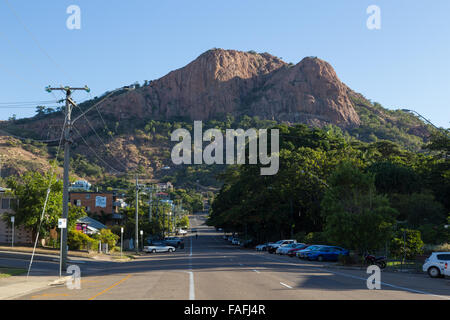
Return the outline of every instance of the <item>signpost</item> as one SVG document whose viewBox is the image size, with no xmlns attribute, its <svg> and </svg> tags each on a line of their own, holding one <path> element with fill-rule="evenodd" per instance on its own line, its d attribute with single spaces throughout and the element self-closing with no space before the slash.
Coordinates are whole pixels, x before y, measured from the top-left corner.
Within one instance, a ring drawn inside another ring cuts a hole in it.
<svg viewBox="0 0 450 320">
<path fill-rule="evenodd" d="M 142 250 L 144 245 L 143 240 L 143 230 L 140 230 L 141 240 L 142 246 Z"/>
<path fill-rule="evenodd" d="M 121 228 L 121 259 L 122 257 L 123 239 L 124 228 L 122 226 Z"/>
<path fill-rule="evenodd" d="M 62 274 L 62 270 L 63 254 L 62 256 L 63 250 L 63 237 L 64 229 L 68 228 L 67 227 L 67 219 L 63 218 L 59 219 L 58 220 L 58 227 L 61 231 L 60 230 L 61 237 L 60 235 L 61 240 L 60 253 L 60 264 L 59 275 L 61 278 Z"/>
<path fill-rule="evenodd" d="M 13 216 L 11 216 L 12 230 L 12 239 L 11 246 L 14 247 L 14 232 L 15 226 L 14 228 L 15 221 L 15 217 Z"/>
</svg>

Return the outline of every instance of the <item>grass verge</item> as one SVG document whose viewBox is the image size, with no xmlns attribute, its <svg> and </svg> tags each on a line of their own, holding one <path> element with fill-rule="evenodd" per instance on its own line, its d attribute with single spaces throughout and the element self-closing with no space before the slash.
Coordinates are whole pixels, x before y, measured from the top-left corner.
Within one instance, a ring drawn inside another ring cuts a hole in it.
<svg viewBox="0 0 450 320">
<path fill-rule="evenodd" d="M 23 274 L 27 272 L 25 269 L 18 268 L 0 267 L 0 279 L 2 278 L 6 278 L 12 276 Z"/>
</svg>

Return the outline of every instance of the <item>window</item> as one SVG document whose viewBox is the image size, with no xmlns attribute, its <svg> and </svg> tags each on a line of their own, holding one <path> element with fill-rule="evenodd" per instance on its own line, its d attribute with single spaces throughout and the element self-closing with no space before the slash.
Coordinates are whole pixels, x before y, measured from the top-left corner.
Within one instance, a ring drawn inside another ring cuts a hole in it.
<svg viewBox="0 0 450 320">
<path fill-rule="evenodd" d="M 80 207 L 82 205 L 81 200 L 76 200 L 76 206 Z"/>
<path fill-rule="evenodd" d="M 86 208 L 86 212 L 90 212 L 90 207 L 88 205 Z"/>
<path fill-rule="evenodd" d="M 450 261 L 450 254 L 439 254 L 441 255 L 437 255 L 438 260 Z"/>
<path fill-rule="evenodd" d="M 87 194 L 85 197 L 85 199 L 89 200 L 90 198 L 90 194 Z"/>
<path fill-rule="evenodd" d="M 10 199 L 8 198 L 4 199 L 2 199 L 2 207 L 0 208 L 4 209 L 8 209 L 12 208 L 10 206 Z"/>
</svg>

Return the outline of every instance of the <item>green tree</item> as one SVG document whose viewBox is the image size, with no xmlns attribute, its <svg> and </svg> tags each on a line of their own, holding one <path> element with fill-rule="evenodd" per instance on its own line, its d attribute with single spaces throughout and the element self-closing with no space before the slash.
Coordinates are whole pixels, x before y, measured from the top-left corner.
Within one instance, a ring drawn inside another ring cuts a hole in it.
<svg viewBox="0 0 450 320">
<path fill-rule="evenodd" d="M 58 219 L 61 217 L 62 207 L 62 181 L 57 179 L 49 173 L 42 174 L 31 170 L 20 178 L 9 178 L 6 185 L 11 189 L 13 196 L 18 200 L 13 202 L 13 209 L 15 212 L 15 222 L 17 226 L 23 226 L 31 230 L 35 234 L 37 233 L 46 197 L 49 184 L 51 181 L 51 186 L 46 209 L 39 236 L 43 237 L 47 235 L 49 230 L 56 227 Z M 69 224 L 73 222 L 69 219 Z"/>
<path fill-rule="evenodd" d="M 423 253 L 424 244 L 421 238 L 421 234 L 419 230 L 406 229 L 402 229 L 397 232 L 391 242 L 390 246 L 390 250 L 391 254 L 395 257 L 400 258 L 406 257 L 406 259 L 413 259 L 417 255 Z"/>
<path fill-rule="evenodd" d="M 322 213 L 326 219 L 325 226 L 325 234 L 331 242 L 336 243 L 351 249 L 356 249 L 361 253 L 378 249 L 384 246 L 390 237 L 391 230 L 397 213 L 396 210 L 392 209 L 387 198 L 376 193 L 373 174 L 365 174 L 355 167 L 348 163 L 344 163 L 336 169 L 336 170 L 330 178 L 330 188 L 326 190 L 322 204 Z"/>
</svg>

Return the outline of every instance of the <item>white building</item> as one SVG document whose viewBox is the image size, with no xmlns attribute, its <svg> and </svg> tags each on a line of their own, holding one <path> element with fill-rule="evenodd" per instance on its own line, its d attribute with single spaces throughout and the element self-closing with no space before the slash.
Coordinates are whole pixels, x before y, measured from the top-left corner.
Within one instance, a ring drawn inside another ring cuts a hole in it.
<svg viewBox="0 0 450 320">
<path fill-rule="evenodd" d="M 73 190 L 79 190 L 88 191 L 90 190 L 92 185 L 87 181 L 83 180 L 79 180 L 75 182 L 74 182 L 69 189 L 72 191 Z"/>
</svg>

